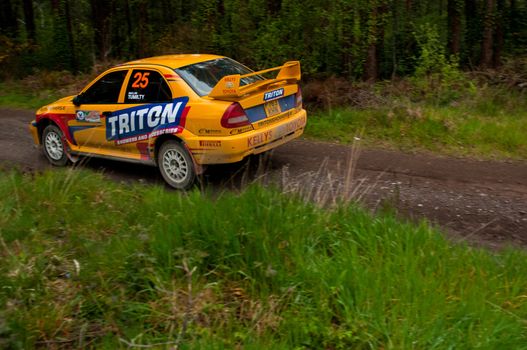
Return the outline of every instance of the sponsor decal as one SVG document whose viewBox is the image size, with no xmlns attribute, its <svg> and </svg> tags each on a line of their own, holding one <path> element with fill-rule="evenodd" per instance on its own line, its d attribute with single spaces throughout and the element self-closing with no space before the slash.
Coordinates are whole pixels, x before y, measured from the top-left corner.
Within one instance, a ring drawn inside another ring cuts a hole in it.
<svg viewBox="0 0 527 350">
<path fill-rule="evenodd" d="M 55 106 L 50 109 L 52 110 L 61 110 L 61 111 L 65 110 L 65 106 Z"/>
<path fill-rule="evenodd" d="M 238 128 L 233 129 L 230 131 L 230 135 L 235 135 L 247 132 L 253 130 L 253 128 L 250 124 L 249 126 L 246 126 Z"/>
<path fill-rule="evenodd" d="M 127 96 L 128 100 L 135 100 L 140 101 L 144 100 L 145 96 L 144 94 L 139 94 L 139 93 L 134 91 L 130 91 Z"/>
<path fill-rule="evenodd" d="M 295 131 L 305 126 L 306 122 L 306 117 L 302 116 L 301 118 L 295 119 L 277 127 L 274 129 L 252 136 L 247 139 L 248 143 L 248 147 L 255 147 L 271 141 L 275 139 L 278 139 Z"/>
<path fill-rule="evenodd" d="M 279 116 L 267 119 L 264 120 L 258 123 L 259 128 L 260 127 L 263 127 L 277 122 L 290 117 L 294 112 L 295 111 L 291 110 Z"/>
<path fill-rule="evenodd" d="M 267 101 L 275 99 L 283 96 L 284 94 L 284 88 L 280 88 L 272 91 L 266 92 L 264 95 L 264 101 Z"/>
<path fill-rule="evenodd" d="M 216 148 L 221 147 L 221 141 L 217 140 L 206 140 L 202 141 L 199 141 L 200 147 L 207 147 Z"/>
<path fill-rule="evenodd" d="M 163 103 L 147 104 L 115 111 L 106 116 L 106 140 L 116 140 L 116 143 L 122 144 L 124 140 L 129 140 L 137 137 L 137 141 L 165 133 L 172 133 L 179 132 L 179 125 L 186 105 L 189 97 L 175 98 L 171 103 Z"/>
<path fill-rule="evenodd" d="M 221 130 L 209 129 L 201 128 L 203 129 L 199 129 L 198 132 L 200 134 L 210 135 L 221 134 Z"/>
<path fill-rule="evenodd" d="M 100 114 L 98 111 L 82 111 L 80 110 L 76 112 L 76 120 L 80 121 L 91 122 L 97 123 L 101 121 Z"/>
<path fill-rule="evenodd" d="M 225 77 L 224 80 L 225 83 L 222 92 L 226 95 L 230 95 L 237 94 L 237 90 L 235 87 L 236 81 L 237 83 L 237 78 L 235 77 Z"/>
<path fill-rule="evenodd" d="M 247 139 L 248 143 L 247 142 L 248 147 L 254 147 L 262 144 L 267 142 L 271 140 L 273 135 L 273 130 L 269 130 L 253 136 L 252 136 Z"/>
<path fill-rule="evenodd" d="M 179 75 L 175 73 L 171 73 L 173 74 L 166 74 L 162 75 L 165 76 L 163 77 L 170 81 L 176 81 L 181 79 Z"/>
<path fill-rule="evenodd" d="M 131 137 L 117 140 L 115 142 L 116 145 L 121 145 L 131 143 L 148 140 L 149 137 L 156 137 L 165 134 L 169 134 L 178 133 L 180 129 L 177 127 L 173 128 L 169 128 L 157 130 L 150 133 Z"/>
<path fill-rule="evenodd" d="M 305 126 L 306 122 L 306 118 L 302 117 L 291 121 L 279 126 L 275 129 L 275 137 L 278 138 L 284 136 L 297 130 Z"/>
</svg>

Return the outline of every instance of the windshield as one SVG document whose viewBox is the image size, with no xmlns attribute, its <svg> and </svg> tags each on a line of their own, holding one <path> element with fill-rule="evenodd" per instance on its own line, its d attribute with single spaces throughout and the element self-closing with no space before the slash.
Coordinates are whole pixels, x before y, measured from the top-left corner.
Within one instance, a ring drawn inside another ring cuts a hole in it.
<svg viewBox="0 0 527 350">
<path fill-rule="evenodd" d="M 180 76 L 184 80 L 201 96 L 208 95 L 221 78 L 225 76 L 238 74 L 243 75 L 252 73 L 253 71 L 233 60 L 228 58 L 219 58 L 182 67 L 175 70 Z M 241 79 L 240 84 L 241 86 L 251 84 L 257 81 L 264 80 L 262 76 L 257 75 Z"/>
</svg>

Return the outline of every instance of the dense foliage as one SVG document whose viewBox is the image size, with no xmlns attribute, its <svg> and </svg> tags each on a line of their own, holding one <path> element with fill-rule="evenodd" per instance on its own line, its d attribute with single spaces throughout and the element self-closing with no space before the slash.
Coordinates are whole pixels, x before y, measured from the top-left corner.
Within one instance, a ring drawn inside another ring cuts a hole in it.
<svg viewBox="0 0 527 350">
<path fill-rule="evenodd" d="M 43 174 L 0 172 L 0 348 L 13 349 L 129 348 L 127 344 L 153 348 L 210 349 L 525 349 L 527 342 L 525 329 L 527 274 L 526 253 L 513 250 L 493 253 L 447 242 L 440 234 L 425 224 L 417 226 L 401 222 L 388 212 L 374 217 L 357 208 L 343 205 L 330 210 L 307 204 L 297 197 L 253 186 L 239 194 L 228 192 L 212 197 L 197 191 L 186 194 L 166 191 L 160 187 L 119 185 L 97 174 L 67 169 Z M 153 345 L 168 342 L 173 347 Z"/>
<path fill-rule="evenodd" d="M 466 67 L 500 65 L 503 56 L 525 53 L 527 49 L 527 0 L 443 0 L 439 1 L 385 0 L 308 0 L 304 1 L 282 0 L 165 0 L 159 1 L 137 0 L 2 0 L 0 7 L 0 61 L 3 75 L 27 74 L 38 69 L 79 71 L 90 69 L 97 60 L 117 59 L 122 60 L 167 53 L 217 53 L 231 56 L 253 67 L 266 67 L 280 64 L 289 59 L 301 59 L 305 74 L 326 73 L 355 79 L 363 78 L 368 80 L 392 76 L 426 72 L 441 63 Z"/>
</svg>

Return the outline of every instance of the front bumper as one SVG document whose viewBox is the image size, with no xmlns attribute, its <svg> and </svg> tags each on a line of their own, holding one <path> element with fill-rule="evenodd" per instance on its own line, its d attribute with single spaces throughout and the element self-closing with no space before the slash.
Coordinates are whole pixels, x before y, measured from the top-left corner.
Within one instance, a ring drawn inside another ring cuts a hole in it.
<svg viewBox="0 0 527 350">
<path fill-rule="evenodd" d="M 272 125 L 238 135 L 223 137 L 206 137 L 198 136 L 185 138 L 185 141 L 195 160 L 199 164 L 211 164 L 232 163 L 240 161 L 247 156 L 264 152 L 277 147 L 290 141 L 302 135 L 307 121 L 307 115 L 306 110 L 302 109 L 287 119 Z"/>
</svg>

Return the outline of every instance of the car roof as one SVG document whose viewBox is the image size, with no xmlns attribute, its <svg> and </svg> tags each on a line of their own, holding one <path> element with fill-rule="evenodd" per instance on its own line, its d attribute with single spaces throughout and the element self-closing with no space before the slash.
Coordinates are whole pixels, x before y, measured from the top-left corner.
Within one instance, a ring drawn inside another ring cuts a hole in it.
<svg viewBox="0 0 527 350">
<path fill-rule="evenodd" d="M 207 54 L 179 54 L 175 55 L 168 55 L 151 57 L 132 61 L 124 63 L 118 66 L 149 64 L 160 65 L 174 69 L 193 64 L 220 58 L 224 58 L 224 56 L 215 55 Z"/>
</svg>

